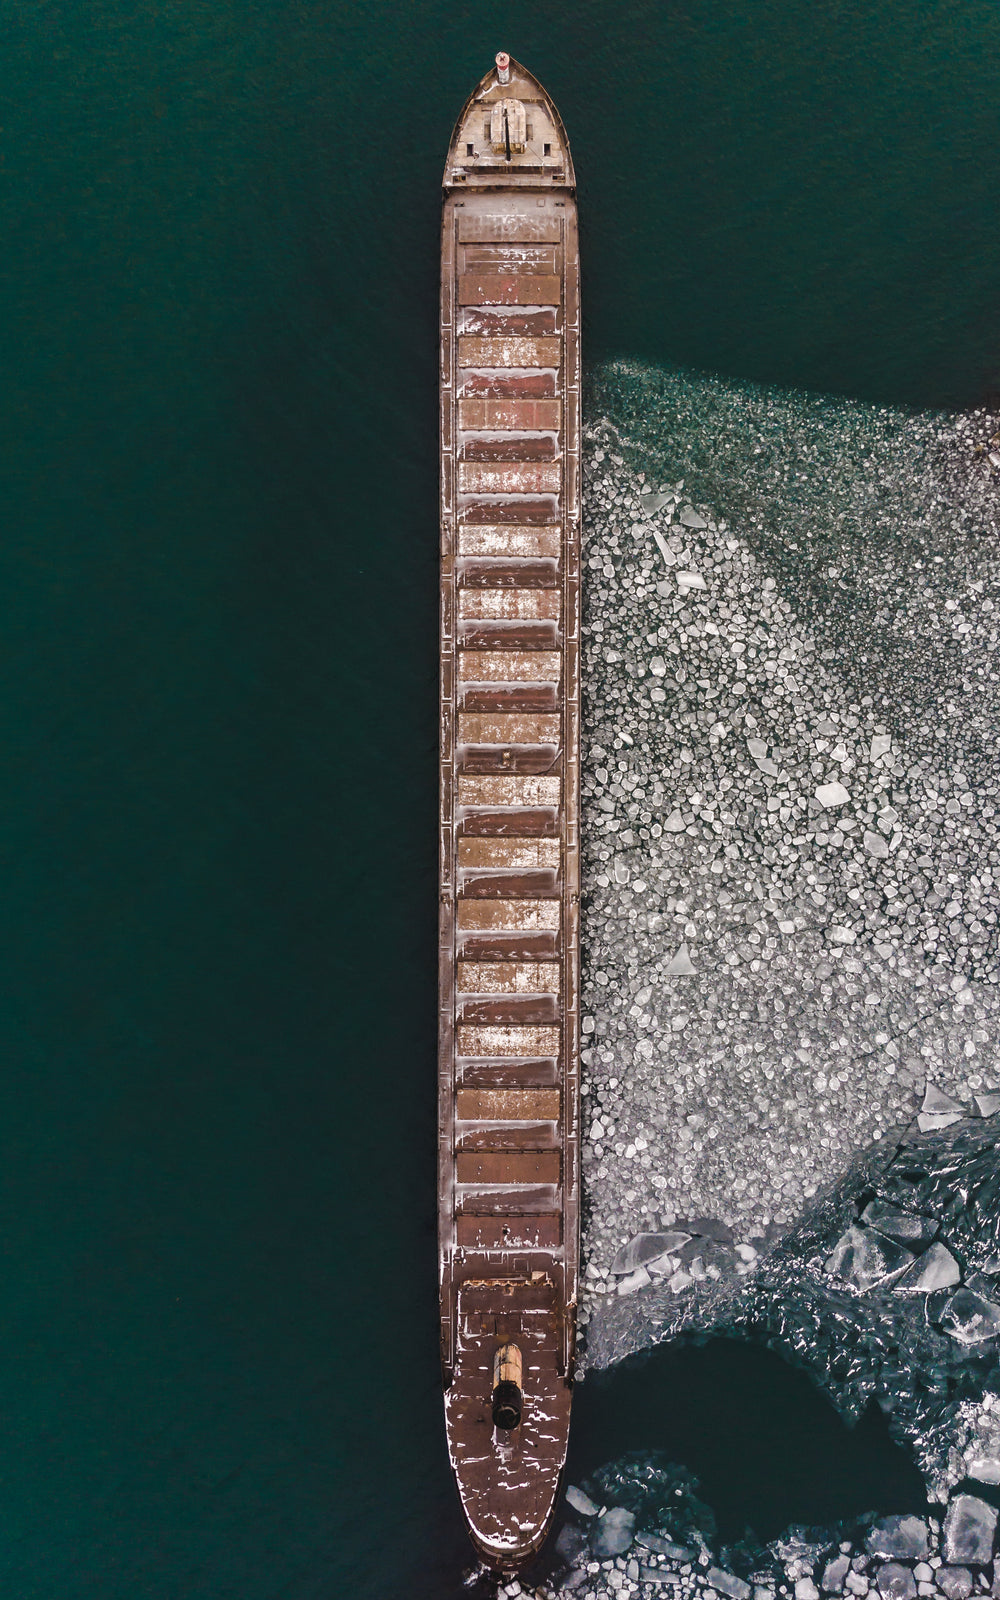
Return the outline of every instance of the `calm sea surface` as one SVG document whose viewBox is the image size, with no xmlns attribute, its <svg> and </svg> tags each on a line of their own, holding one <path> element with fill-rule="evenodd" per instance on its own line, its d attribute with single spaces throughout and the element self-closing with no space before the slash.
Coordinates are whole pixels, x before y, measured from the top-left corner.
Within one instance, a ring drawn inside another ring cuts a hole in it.
<svg viewBox="0 0 1000 1600">
<path fill-rule="evenodd" d="M 375 1600 L 407 1594 L 449 1600 L 467 1552 L 445 1467 L 435 1342 L 434 1127 L 437 230 L 441 168 L 453 115 L 501 46 L 538 72 L 564 113 L 580 175 L 588 362 L 623 356 L 921 407 L 974 404 L 1000 388 L 1000 208 L 996 205 L 1000 16 L 992 0 L 814 3 L 359 5 L 309 0 L 40 0 L 7 8 L 3 68 L 2 388 L 0 1053 L 0 1591 L 14 1599 Z M 581 1463 L 658 1442 L 693 1464 L 705 1415 L 765 1448 L 773 1502 L 743 1507 L 739 1479 L 712 1481 L 719 1515 L 791 1521 L 801 1480 L 822 1501 L 847 1433 L 788 1469 L 781 1420 L 805 1404 L 778 1363 L 722 1352 L 684 1369 L 683 1384 L 731 1396 L 727 1412 L 670 1406 L 675 1365 L 582 1386 L 578 1405 Z"/>
</svg>

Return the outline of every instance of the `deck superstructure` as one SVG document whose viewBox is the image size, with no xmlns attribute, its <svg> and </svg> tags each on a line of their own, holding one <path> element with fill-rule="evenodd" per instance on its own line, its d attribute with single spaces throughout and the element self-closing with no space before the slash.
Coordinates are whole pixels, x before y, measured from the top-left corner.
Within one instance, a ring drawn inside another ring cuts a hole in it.
<svg viewBox="0 0 1000 1600">
<path fill-rule="evenodd" d="M 453 133 L 444 178 L 441 297 L 441 605 L 440 1158 L 441 1335 L 449 1451 L 473 1544 L 494 1567 L 514 1569 L 540 1547 L 551 1520 L 568 1437 L 576 1313 L 579 1221 L 579 845 L 580 361 L 579 266 L 574 172 L 561 118 L 532 74 L 502 54 L 467 102 Z M 521 1374 L 520 1422 L 508 1429 L 494 1424 L 494 1382 L 497 1373 Z"/>
</svg>

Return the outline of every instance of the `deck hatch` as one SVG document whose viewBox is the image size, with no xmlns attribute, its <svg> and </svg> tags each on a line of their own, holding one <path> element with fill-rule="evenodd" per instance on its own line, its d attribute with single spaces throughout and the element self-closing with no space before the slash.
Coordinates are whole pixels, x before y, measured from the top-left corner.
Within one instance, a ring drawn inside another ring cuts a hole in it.
<svg viewBox="0 0 1000 1600">
<path fill-rule="evenodd" d="M 503 1152 L 461 1152 L 456 1156 L 457 1180 L 460 1184 L 486 1187 L 503 1185 L 540 1184 L 554 1185 L 559 1183 L 561 1174 L 560 1157 L 558 1151 L 524 1152 Z"/>
<path fill-rule="evenodd" d="M 544 929 L 558 930 L 560 926 L 560 904 L 558 900 L 524 898 L 513 900 L 458 900 L 456 907 L 458 930 L 511 930 Z M 461 1053 L 467 1054 L 481 1053 L 471 1048 Z"/>
<path fill-rule="evenodd" d="M 459 242 L 535 242 L 558 243 L 561 238 L 560 218 L 552 216 L 539 217 L 523 210 L 516 210 L 492 215 L 479 212 L 459 216 L 457 230 Z"/>
<path fill-rule="evenodd" d="M 493 1090 L 460 1089 L 457 1094 L 456 1112 L 460 1120 L 485 1122 L 504 1121 L 559 1120 L 561 1097 L 558 1089 L 508 1089 Z"/>
<path fill-rule="evenodd" d="M 534 276 L 518 273 L 490 275 L 479 273 L 472 273 L 459 278 L 458 301 L 460 305 L 501 306 L 505 305 L 532 306 L 558 305 L 562 299 L 560 278 L 554 275 Z"/>
<path fill-rule="evenodd" d="M 559 369 L 562 359 L 562 340 L 558 338 L 520 336 L 482 337 L 469 335 L 458 337 L 459 363 L 460 367 L 507 368 L 540 368 Z"/>
</svg>

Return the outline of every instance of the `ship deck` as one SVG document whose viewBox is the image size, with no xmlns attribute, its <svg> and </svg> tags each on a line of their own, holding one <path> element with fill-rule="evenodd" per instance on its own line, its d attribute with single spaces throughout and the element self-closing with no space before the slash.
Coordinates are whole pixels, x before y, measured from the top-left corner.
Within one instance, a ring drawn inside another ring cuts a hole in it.
<svg viewBox="0 0 1000 1600">
<path fill-rule="evenodd" d="M 572 167 L 558 115 L 534 79 L 512 62 L 510 87 L 488 74 L 459 119 L 449 156 L 443 216 L 441 302 L 441 538 L 440 1229 L 441 1329 L 449 1451 L 470 1532 L 478 1551 L 496 1567 L 514 1568 L 540 1547 L 552 1517 L 568 1436 L 577 1287 L 579 1215 L 579 526 L 580 338 L 578 241 Z M 522 1351 L 524 1408 L 520 1426 L 504 1434 L 492 1425 L 491 1392 L 494 1351 L 510 1340 Z M 515 95 L 526 104 L 528 142 L 517 163 L 499 162 L 485 144 L 491 105 Z"/>
</svg>

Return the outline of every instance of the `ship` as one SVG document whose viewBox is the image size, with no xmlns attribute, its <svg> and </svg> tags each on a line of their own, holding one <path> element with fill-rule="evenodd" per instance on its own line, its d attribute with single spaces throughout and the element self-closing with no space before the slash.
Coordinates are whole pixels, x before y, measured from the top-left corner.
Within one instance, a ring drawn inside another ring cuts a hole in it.
<svg viewBox="0 0 1000 1600">
<path fill-rule="evenodd" d="M 579 250 L 574 168 L 562 120 L 550 97 L 533 75 L 502 51 L 460 112 L 448 152 L 443 184 L 440 365 L 441 570 L 439 1158 L 439 1246 L 441 1345 L 449 1455 L 471 1543 L 493 1571 L 516 1572 L 540 1550 L 553 1519 L 567 1449 L 573 1377 L 579 1264 L 580 344 Z"/>
</svg>

